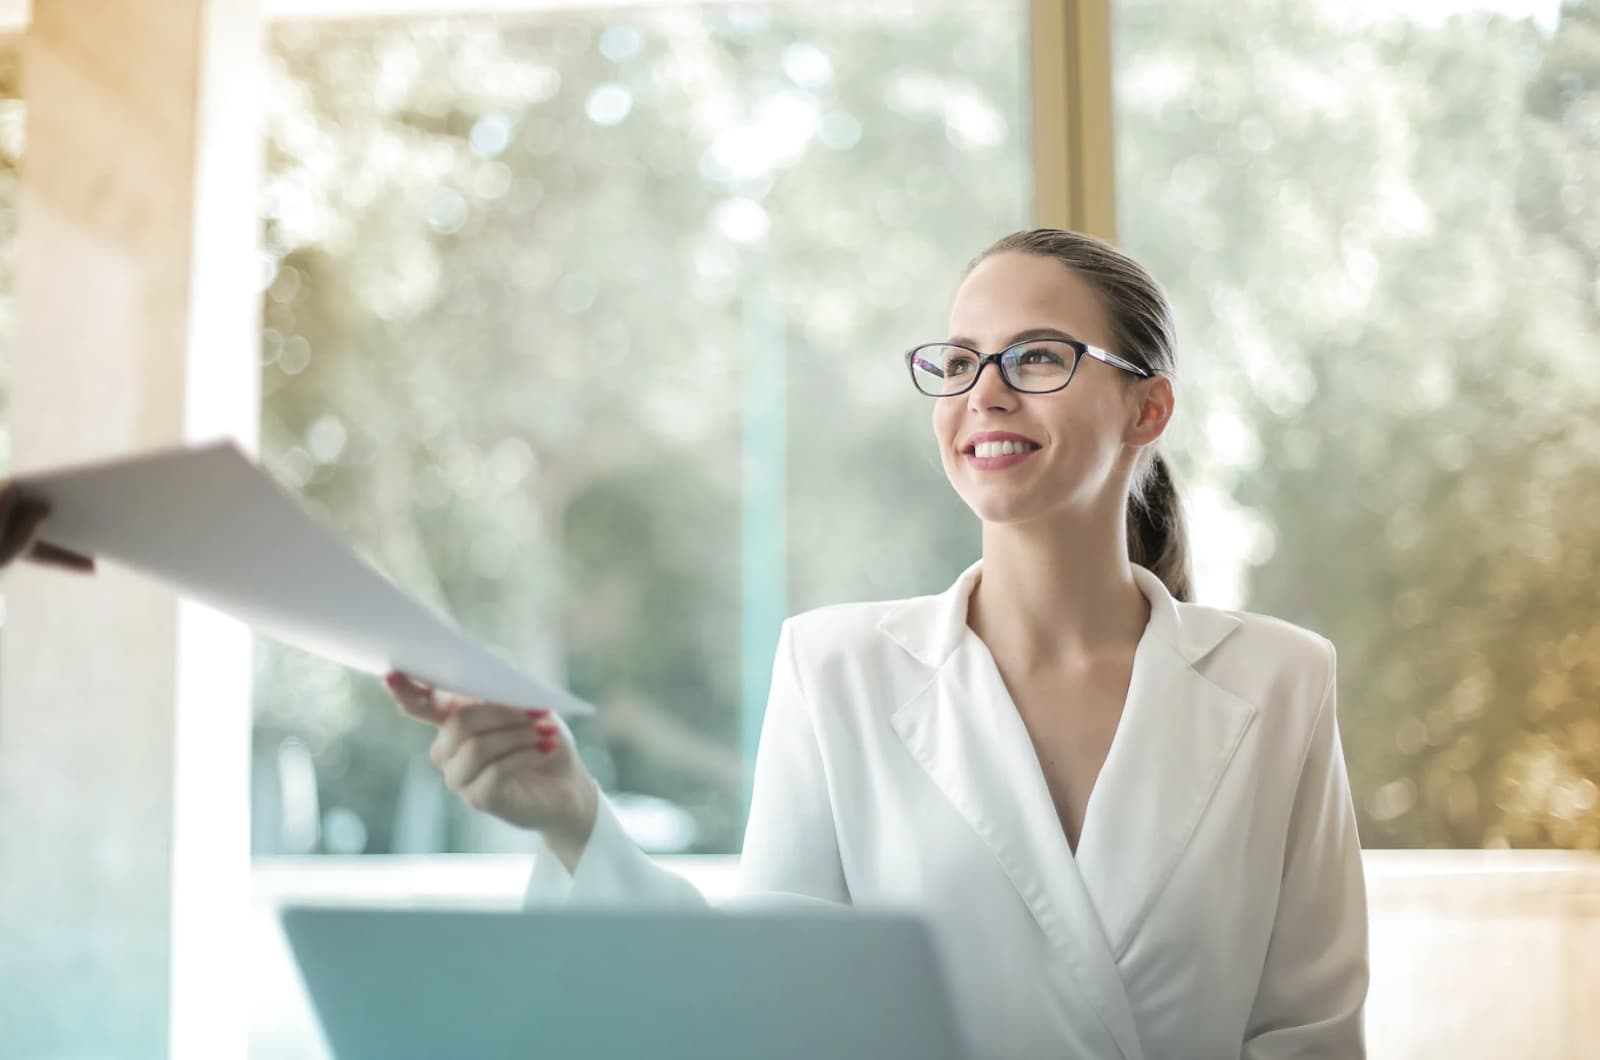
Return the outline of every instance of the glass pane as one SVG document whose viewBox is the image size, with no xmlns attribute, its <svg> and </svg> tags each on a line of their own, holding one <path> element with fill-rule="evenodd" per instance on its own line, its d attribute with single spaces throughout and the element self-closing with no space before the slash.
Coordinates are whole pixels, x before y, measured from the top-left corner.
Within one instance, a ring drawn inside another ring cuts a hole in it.
<svg viewBox="0 0 1600 1060">
<path fill-rule="evenodd" d="M 401 582 L 533 671 L 564 680 L 602 707 L 598 722 L 576 726 L 583 753 L 649 850 L 734 850 L 742 832 L 744 785 L 781 617 L 822 603 L 923 592 L 945 583 L 978 543 L 929 446 L 928 406 L 907 380 L 902 351 L 943 333 L 945 305 L 966 259 L 995 237 L 1024 223 L 1031 195 L 1026 138 L 1024 7 L 1017 2 L 858 7 L 731 7 L 277 27 L 273 33 L 265 276 L 263 454 L 268 465 Z M 376 682 L 263 643 L 256 682 L 255 848 L 258 853 L 525 849 L 530 840 L 447 798 L 423 753 L 431 734 L 397 714 Z M 924 546 L 909 554 L 886 529 L 910 520 Z"/>
<path fill-rule="evenodd" d="M 1593 528 L 1600 525 L 1600 299 L 1600 61 L 1590 9 L 1546 3 L 1464 3 L 1403 6 L 1269 0 L 1248 7 L 1122 0 L 1115 22 L 1120 231 L 1124 244 L 1168 285 L 1179 314 L 1184 410 L 1175 427 L 1181 466 L 1189 469 L 1203 599 L 1279 615 L 1326 633 L 1340 648 L 1342 726 L 1364 841 L 1375 847 L 1547 846 L 1600 849 L 1600 570 Z"/>
</svg>

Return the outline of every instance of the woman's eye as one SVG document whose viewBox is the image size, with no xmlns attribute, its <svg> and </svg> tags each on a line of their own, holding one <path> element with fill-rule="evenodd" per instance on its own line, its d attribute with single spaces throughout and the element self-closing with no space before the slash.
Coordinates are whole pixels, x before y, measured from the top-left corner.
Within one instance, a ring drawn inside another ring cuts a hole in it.
<svg viewBox="0 0 1600 1060">
<path fill-rule="evenodd" d="M 1061 358 L 1052 351 L 1045 349 L 1030 349 L 1022 352 L 1017 359 L 1019 364 L 1061 364 Z"/>
<path fill-rule="evenodd" d="M 947 376 L 953 376 L 963 374 L 970 369 L 972 361 L 964 359 L 953 359 L 947 363 L 945 371 Z"/>
</svg>

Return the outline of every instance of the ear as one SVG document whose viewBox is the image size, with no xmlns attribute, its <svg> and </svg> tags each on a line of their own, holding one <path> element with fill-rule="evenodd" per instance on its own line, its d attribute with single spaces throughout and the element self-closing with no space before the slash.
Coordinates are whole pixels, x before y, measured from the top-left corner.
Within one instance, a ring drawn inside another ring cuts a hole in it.
<svg viewBox="0 0 1600 1060">
<path fill-rule="evenodd" d="M 1175 408 L 1175 395 L 1170 378 L 1162 374 L 1140 382 L 1133 387 L 1132 417 L 1125 433 L 1125 441 L 1131 446 L 1141 448 L 1155 443 L 1162 435 L 1169 424 Z"/>
</svg>

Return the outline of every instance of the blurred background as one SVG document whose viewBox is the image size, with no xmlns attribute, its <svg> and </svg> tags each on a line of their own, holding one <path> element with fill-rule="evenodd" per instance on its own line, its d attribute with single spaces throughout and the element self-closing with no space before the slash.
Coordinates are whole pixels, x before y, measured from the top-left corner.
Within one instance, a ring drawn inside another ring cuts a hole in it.
<svg viewBox="0 0 1600 1060">
<path fill-rule="evenodd" d="M 902 349 L 943 335 L 945 310 L 965 262 L 1000 234 L 1031 223 L 1026 13 L 1019 3 L 935 3 L 866 8 L 724 6 L 371 21 L 281 21 L 272 26 L 262 262 L 262 457 L 268 467 L 393 578 L 532 671 L 560 679 L 602 708 L 578 736 L 607 788 L 647 797 L 634 819 L 656 851 L 734 852 L 741 832 L 745 771 L 780 619 L 814 605 L 940 591 L 978 552 L 977 523 L 942 479 L 927 407 L 904 379 Z M 1596 3 L 1125 2 L 1114 6 L 1119 241 L 1166 285 L 1179 314 L 1181 403 L 1169 446 L 1187 483 L 1201 602 L 1275 614 L 1327 634 L 1341 649 L 1341 717 L 1365 843 L 1373 847 L 1600 847 L 1600 12 Z M 398 716 L 373 680 L 263 640 L 257 647 L 253 848 L 259 854 L 485 851 L 528 846 L 447 799 L 424 755 L 429 733 Z M 1 53 L 0 265 L 15 225 L 14 172 L 25 150 L 17 47 Z"/>
<path fill-rule="evenodd" d="M 966 261 L 1000 234 L 1034 223 L 1029 11 L 1023 2 L 924 2 L 875 5 L 679 5 L 371 18 L 282 17 L 269 23 L 260 260 L 261 456 L 271 472 L 396 580 L 531 671 L 566 683 L 601 709 L 575 728 L 582 750 L 642 845 L 660 855 L 735 855 L 774 642 L 783 616 L 826 603 L 938 592 L 978 554 L 978 524 L 942 479 L 924 400 L 908 386 L 900 351 L 943 335 L 946 305 Z M 1322 632 L 1339 646 L 1341 727 L 1365 846 L 1600 851 L 1600 4 L 1592 0 L 1235 0 L 1222 4 L 1118 0 L 1110 8 L 1117 241 L 1165 283 L 1179 316 L 1180 407 L 1167 447 L 1186 484 L 1201 603 L 1271 613 Z M 530 838 L 458 805 L 425 759 L 430 733 L 399 716 L 374 680 L 262 640 L 254 651 L 251 848 L 264 879 L 316 856 L 524 853 Z M 20 37 L 0 49 L 0 395 L 9 354 L 16 174 L 26 157 Z"/>
</svg>

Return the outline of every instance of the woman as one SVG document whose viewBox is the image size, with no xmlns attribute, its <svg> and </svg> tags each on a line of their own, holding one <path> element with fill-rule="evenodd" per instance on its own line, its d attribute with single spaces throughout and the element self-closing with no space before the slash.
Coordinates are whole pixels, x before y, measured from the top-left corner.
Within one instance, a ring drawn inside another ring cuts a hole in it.
<svg viewBox="0 0 1600 1060">
<path fill-rule="evenodd" d="M 1194 606 L 1178 497 L 1156 445 L 1173 414 L 1173 326 L 1164 293 L 1140 266 L 1102 241 L 1056 229 L 1004 237 L 970 266 L 950 308 L 950 339 L 907 354 L 913 381 L 932 398 L 934 433 L 949 481 L 983 523 L 983 556 L 940 596 L 823 608 L 787 620 L 780 636 L 740 871 L 740 890 L 920 909 L 932 922 L 975 1051 L 989 1057 L 1360 1057 L 1368 973 L 1362 860 L 1335 719 L 1334 648 L 1324 638 L 1272 618 Z M 701 902 L 689 883 L 657 867 L 627 839 L 557 721 L 544 712 L 449 700 L 394 674 L 389 685 L 405 711 L 440 727 L 432 752 L 449 785 L 475 806 L 542 834 L 528 900 Z"/>
</svg>

